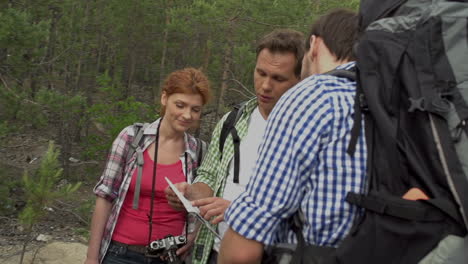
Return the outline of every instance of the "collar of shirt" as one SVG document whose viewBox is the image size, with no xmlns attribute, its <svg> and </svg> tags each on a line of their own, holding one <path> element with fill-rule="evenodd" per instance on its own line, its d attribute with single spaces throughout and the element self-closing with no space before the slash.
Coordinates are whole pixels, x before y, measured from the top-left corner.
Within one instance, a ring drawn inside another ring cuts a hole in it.
<svg viewBox="0 0 468 264">
<path fill-rule="evenodd" d="M 348 70 L 350 69 L 354 67 L 355 67 L 356 63 L 355 61 L 350 61 L 352 62 L 347 62 L 349 63 L 342 64 L 335 68 L 338 69 Z"/>
<path fill-rule="evenodd" d="M 157 120 L 147 126 L 143 133 L 145 137 L 144 136 L 144 141 L 143 150 L 145 150 L 155 141 L 156 131 L 161 120 L 161 118 L 158 118 Z M 191 135 L 187 133 L 184 133 L 185 151 L 180 155 L 183 156 L 187 153 L 190 156 L 192 160 L 196 160 L 196 142 L 195 138 Z"/>
</svg>

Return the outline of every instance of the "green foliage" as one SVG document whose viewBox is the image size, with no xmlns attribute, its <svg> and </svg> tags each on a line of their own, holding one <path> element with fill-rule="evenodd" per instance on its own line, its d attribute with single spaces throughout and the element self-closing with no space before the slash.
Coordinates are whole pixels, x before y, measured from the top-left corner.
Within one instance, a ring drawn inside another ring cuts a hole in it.
<svg viewBox="0 0 468 264">
<path fill-rule="evenodd" d="M 135 97 L 129 97 L 129 98 L 107 103 L 97 103 L 88 109 L 88 114 L 92 120 L 101 124 L 107 129 L 109 135 L 105 136 L 95 135 L 88 138 L 88 145 L 90 149 L 90 153 L 95 153 L 99 151 L 106 150 L 110 147 L 111 143 L 123 128 L 137 122 L 143 122 L 145 121 L 150 122 L 156 118 L 154 114 L 152 115 L 150 106 L 144 103 L 136 101 Z"/>
<path fill-rule="evenodd" d="M 0 102 L 4 106 L 0 107 L 5 110 L 0 115 L 1 118 L 5 120 L 0 125 L 0 138 L 3 133 L 7 132 L 4 126 L 8 125 L 8 120 L 15 120 L 15 123 L 28 125 L 28 130 L 30 125 L 34 128 L 43 128 L 50 124 L 50 121 L 57 122 L 81 121 L 82 114 L 83 110 L 86 106 L 86 98 L 80 95 L 70 96 L 62 94 L 59 91 L 42 88 L 37 93 L 36 98 L 36 102 L 31 101 L 24 93 L 21 93 L 14 95 L 7 91 L 3 91 L 5 96 L 0 97 Z M 19 90 L 16 86 L 12 88 Z"/>
<path fill-rule="evenodd" d="M 69 184 L 59 188 L 55 187 L 60 180 L 64 169 L 60 168 L 58 159 L 59 153 L 53 142 L 50 142 L 48 149 L 41 162 L 40 167 L 32 178 L 27 172 L 24 173 L 23 178 L 24 190 L 26 198 L 26 206 L 20 214 L 19 217 L 20 223 L 30 231 L 34 224 L 36 224 L 43 216 L 45 212 L 43 208 L 53 203 L 55 199 L 64 197 L 76 191 L 80 187 L 81 183 Z"/>
<path fill-rule="evenodd" d="M 21 93 L 17 86 L 11 88 L 19 92 L 17 94 L 13 94 L 13 92 L 7 90 L 0 86 L 0 104 L 3 106 L 0 106 L 0 118 L 4 120 L 3 124 L 7 125 L 9 120 L 14 120 L 18 124 L 30 125 L 35 128 L 44 127 L 47 123 L 47 119 L 42 110 L 43 110 L 41 105 L 35 103 L 31 103 L 31 101 L 27 100 L 25 93 Z M 0 138 L 3 132 L 1 131 L 8 132 L 1 128 L 2 126 L 0 123 Z M 14 131 L 14 127 L 10 127 L 9 131 Z M 14 124 L 11 121 L 10 124 Z"/>
<path fill-rule="evenodd" d="M 90 231 L 89 227 L 77 227 L 79 228 L 74 228 L 73 231 L 75 234 L 80 236 L 84 237 L 86 241 L 89 240 L 90 232 Z"/>
<path fill-rule="evenodd" d="M 4 185 L 0 185 L 0 201 L 1 199 L 2 203 L 0 203 L 0 214 L 3 215 L 7 214 L 13 211 L 13 207 L 14 203 L 12 199 L 10 198 L 11 196 L 10 190 L 8 186 Z"/>
<path fill-rule="evenodd" d="M 32 125 L 33 128 L 42 128 L 48 125 L 48 119 L 46 115 L 44 114 L 42 106 L 37 104 L 21 104 L 17 111 L 16 115 L 16 119 L 24 124 L 28 124 Z"/>
<path fill-rule="evenodd" d="M 7 121 L 8 120 L 13 120 L 17 119 L 17 114 L 19 110 L 21 107 L 21 99 L 18 95 L 12 93 L 14 92 L 1 85 L 0 86 L 0 119 Z M 17 87 L 13 87 L 11 88 L 16 90 Z M 0 65 L 1 67 L 1 63 L 0 61 Z"/>
<path fill-rule="evenodd" d="M 17 210 L 15 206 L 16 202 L 20 199 L 22 193 L 21 190 L 22 184 L 21 180 L 17 175 L 18 169 L 12 166 L 3 165 L 0 171 L 0 215 L 14 215 Z M 0 140 L 0 146 L 1 144 L 1 138 Z"/>
<path fill-rule="evenodd" d="M 7 50 L 6 61 L 2 62 L 0 60 L 0 64 L 7 64 L 11 68 L 13 72 L 24 73 L 31 68 L 33 59 L 42 56 L 44 50 L 44 45 L 39 45 L 44 42 L 47 34 L 48 21 L 42 21 L 38 23 L 33 23 L 31 17 L 30 13 L 20 10 L 12 8 L 6 8 L 0 12 L 0 50 L 5 49 Z"/>
<path fill-rule="evenodd" d="M 86 160 L 90 160 L 103 159 L 103 153 L 104 153 L 109 150 L 109 147 L 111 143 L 110 138 L 111 137 L 105 137 L 101 135 L 93 134 L 88 136 L 87 136 L 82 144 L 84 148 L 84 149 L 81 154 L 81 159 Z M 95 174 L 89 174 L 92 175 L 97 175 Z"/>
<path fill-rule="evenodd" d="M 12 8 L 7 8 L 0 13 L 0 48 L 6 47 L 10 48 L 14 47 L 27 48 L 34 47 L 37 40 L 44 37 L 46 29 L 47 24 L 46 20 L 36 24 L 32 24 L 31 21 L 30 15 L 26 12 Z"/>
<path fill-rule="evenodd" d="M 40 123 L 42 126 L 53 123 L 58 124 L 63 124 L 62 126 L 70 128 L 81 124 L 85 119 L 83 113 L 86 106 L 86 98 L 80 95 L 67 95 L 55 90 L 43 89 L 38 90 L 36 100 L 44 111 L 38 111 L 32 112 L 24 116 L 35 119 L 33 123 Z M 34 110 L 34 107 L 30 107 L 29 110 Z"/>
<path fill-rule="evenodd" d="M 0 141 L 1 143 L 3 139 L 12 131 L 12 127 L 10 126 L 8 121 L 5 120 L 0 122 Z"/>
<path fill-rule="evenodd" d="M 61 116 L 66 117 L 74 114 L 78 114 L 82 112 L 82 108 L 86 106 L 86 100 L 84 96 L 78 95 L 72 95 L 72 96 L 61 93 L 55 90 L 51 90 L 42 88 L 44 89 L 40 89 L 37 95 L 37 101 L 48 109 L 52 113 L 60 114 Z"/>
<path fill-rule="evenodd" d="M 92 213 L 94 208 L 95 202 L 96 201 L 94 196 L 92 197 L 91 197 L 84 202 L 81 203 L 80 206 L 75 209 L 75 212 L 87 222 L 90 223 L 91 221 Z"/>
<path fill-rule="evenodd" d="M 113 84 L 107 72 L 97 77 L 97 82 L 99 85 L 99 90 L 108 96 L 104 102 L 97 103 L 88 108 L 87 114 L 91 120 L 103 126 L 107 130 L 107 135 L 92 135 L 87 138 L 85 154 L 85 158 L 94 158 L 103 151 L 107 151 L 115 138 L 124 127 L 131 125 L 136 122 L 151 122 L 158 117 L 157 116 L 149 105 L 138 101 L 134 97 L 120 98 L 121 92 L 120 93 L 121 88 Z"/>
<path fill-rule="evenodd" d="M 19 188 L 21 184 L 19 180 L 6 179 L 2 170 L 0 173 L 0 180 L 2 181 L 2 185 L 0 185 L 0 201 L 2 201 L 0 204 L 0 215 L 6 215 L 13 214 L 15 211 L 15 206 L 14 208 L 15 201 L 13 197 L 14 193 L 17 193 Z"/>
<path fill-rule="evenodd" d="M 123 128 L 136 122 L 142 122 L 145 120 L 151 120 L 156 118 L 151 112 L 151 107 L 147 104 L 137 101 L 133 96 L 121 99 L 121 87 L 112 84 L 107 72 L 97 77 L 97 82 L 99 86 L 99 90 L 109 96 L 105 102 L 95 104 L 88 109 L 88 113 L 91 119 L 100 123 L 108 130 L 111 138 L 115 138 Z"/>
<path fill-rule="evenodd" d="M 232 67 L 234 72 L 236 72 L 236 76 L 232 76 L 243 81 L 244 85 L 253 91 L 253 69 L 255 68 L 256 60 L 256 55 L 254 51 L 249 44 L 244 44 L 235 47 L 233 51 L 233 60 L 234 62 Z"/>
<path fill-rule="evenodd" d="M 107 150 L 112 140 L 122 128 L 135 122 L 151 121 L 156 118 L 152 105 L 154 94 L 143 93 L 140 88 L 153 89 L 161 82 L 160 78 L 174 70 L 186 67 L 201 67 L 210 79 L 215 97 L 225 81 L 228 85 L 223 102 L 227 106 L 246 99 L 247 94 L 240 84 L 253 89 L 253 68 L 255 64 L 254 44 L 263 35 L 277 28 L 291 28 L 306 33 L 311 23 L 320 15 L 332 8 L 341 7 L 358 9 L 360 0 L 294 0 L 189 0 L 139 0 L 125 1 L 119 0 L 95 1 L 17 0 L 0 3 L 0 73 L 4 81 L 0 82 L 0 119 L 15 123 L 17 127 L 40 128 L 52 124 L 59 129 L 70 144 L 86 135 L 84 157 L 93 159 L 103 150 Z M 93 128 L 92 121 L 104 127 L 106 135 L 98 134 Z M 0 136 L 5 133 L 5 122 L 0 124 Z M 221 79 L 225 70 L 229 72 L 228 80 Z"/>
</svg>

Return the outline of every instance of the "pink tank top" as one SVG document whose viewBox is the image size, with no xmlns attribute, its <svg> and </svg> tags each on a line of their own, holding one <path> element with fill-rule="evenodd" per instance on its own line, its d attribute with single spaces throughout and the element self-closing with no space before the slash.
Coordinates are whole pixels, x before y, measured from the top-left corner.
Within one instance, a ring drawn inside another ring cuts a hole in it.
<svg viewBox="0 0 468 264">
<path fill-rule="evenodd" d="M 151 202 L 151 188 L 153 173 L 154 161 L 150 158 L 147 149 L 144 153 L 144 161 L 138 210 L 133 210 L 132 205 L 137 175 L 137 170 L 133 173 L 131 182 L 121 209 L 115 229 L 112 238 L 114 240 L 122 243 L 134 245 L 147 245 L 149 233 L 149 218 Z M 169 178 L 173 183 L 184 182 L 186 181 L 182 166 L 182 162 L 180 161 L 170 165 L 157 164 L 155 196 L 153 208 L 153 228 L 151 241 L 161 239 L 169 235 L 177 236 L 182 234 L 185 226 L 185 212 L 172 209 L 169 205 L 165 196 L 164 191 L 168 184 L 165 179 L 165 177 Z"/>
</svg>

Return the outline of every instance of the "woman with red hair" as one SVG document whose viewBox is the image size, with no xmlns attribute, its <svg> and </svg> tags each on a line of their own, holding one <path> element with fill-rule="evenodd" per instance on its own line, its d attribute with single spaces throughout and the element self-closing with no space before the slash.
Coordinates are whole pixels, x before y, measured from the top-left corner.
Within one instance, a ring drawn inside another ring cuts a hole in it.
<svg viewBox="0 0 468 264">
<path fill-rule="evenodd" d="M 161 98 L 161 118 L 142 128 L 143 132 L 137 134 L 135 125 L 124 128 L 114 142 L 104 171 L 94 191 L 97 197 L 93 215 L 86 264 L 97 263 L 166 263 L 161 257 L 147 257 L 147 247 L 152 241 L 163 240 L 168 236 L 178 237 L 187 234 L 186 212 L 176 211 L 169 206 L 163 191 L 169 185 L 164 178 L 169 178 L 173 183 L 193 181 L 194 169 L 198 166 L 197 145 L 203 143 L 189 134 L 187 130 L 197 125 L 200 118 L 202 108 L 210 98 L 210 85 L 206 76 L 200 71 L 193 68 L 187 68 L 170 73 L 164 83 Z M 133 154 L 131 145 L 139 134 L 142 138 Z"/>
</svg>

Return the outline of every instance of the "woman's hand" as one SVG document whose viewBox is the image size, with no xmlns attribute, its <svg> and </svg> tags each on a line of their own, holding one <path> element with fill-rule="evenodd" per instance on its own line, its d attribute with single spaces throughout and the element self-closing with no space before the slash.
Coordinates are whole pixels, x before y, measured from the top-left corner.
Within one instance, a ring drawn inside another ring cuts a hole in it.
<svg viewBox="0 0 468 264">
<path fill-rule="evenodd" d="M 169 204 L 172 208 L 176 210 L 181 211 L 185 210 L 185 208 L 181 202 L 169 185 L 165 190 L 166 198 L 167 199 Z M 185 182 L 180 182 L 182 183 L 178 183 L 174 184 L 177 189 L 183 194 L 185 195 L 188 190 L 189 186 L 189 184 Z"/>
<path fill-rule="evenodd" d="M 224 220 L 224 214 L 226 210 L 232 202 L 219 197 L 208 197 L 210 198 L 205 198 L 193 201 L 192 204 L 194 206 L 199 207 L 201 216 L 203 216 L 206 220 L 210 220 L 212 217 L 216 217 L 210 222 L 213 224 L 217 224 Z"/>
</svg>

